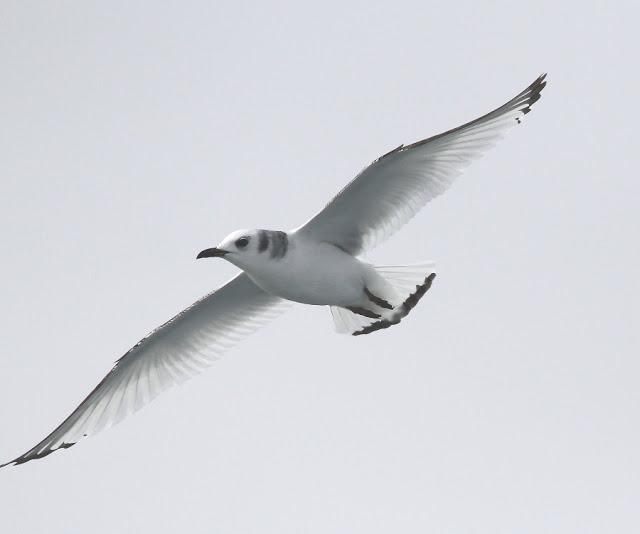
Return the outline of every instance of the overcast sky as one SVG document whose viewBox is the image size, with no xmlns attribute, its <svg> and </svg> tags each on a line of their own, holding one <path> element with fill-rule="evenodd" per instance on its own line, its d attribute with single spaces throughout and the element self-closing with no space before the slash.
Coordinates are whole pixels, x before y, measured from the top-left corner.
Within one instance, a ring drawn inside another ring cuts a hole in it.
<svg viewBox="0 0 640 534">
<path fill-rule="evenodd" d="M 637 531 L 640 489 L 639 376 L 639 234 L 637 12 L 632 3 L 561 2 L 321 3 L 306 7 L 299 2 L 4 2 L 0 6 L 0 182 L 0 299 L 0 462 L 28 450 L 66 416 L 137 339 L 235 273 L 226 262 L 195 262 L 195 255 L 238 227 L 293 228 L 312 215 L 367 163 L 394 147 L 452 128 L 505 102 L 547 70 L 550 82 L 524 123 L 368 259 L 384 265 L 435 259 L 438 276 L 431 291 L 400 326 L 358 339 L 335 334 L 328 309 L 299 306 L 231 351 L 206 373 L 169 392 L 115 428 L 40 461 L 0 471 L 0 532 L 49 534 L 208 533 L 232 534 L 621 533 Z"/>
</svg>

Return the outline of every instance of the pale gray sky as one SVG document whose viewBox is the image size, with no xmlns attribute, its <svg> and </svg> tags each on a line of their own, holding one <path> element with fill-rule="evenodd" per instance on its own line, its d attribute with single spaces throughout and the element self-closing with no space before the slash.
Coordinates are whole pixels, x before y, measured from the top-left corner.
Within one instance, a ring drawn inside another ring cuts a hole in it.
<svg viewBox="0 0 640 534">
<path fill-rule="evenodd" d="M 329 310 L 301 306 L 235 348 L 205 374 L 170 392 L 118 426 L 47 459 L 0 471 L 0 532 L 59 534 L 196 533 L 397 533 L 580 534 L 637 531 L 640 482 L 638 307 L 639 289 L 637 132 L 637 9 L 630 3 L 565 2 L 322 3 L 166 2 L 4 2 L 0 9 L 0 115 L 1 207 L 0 461 L 9 460 L 33 445 L 66 416 L 126 350 L 151 329 L 228 278 L 235 270 L 223 262 L 195 262 L 195 254 L 239 227 L 292 228 L 313 214 L 369 161 L 396 146 L 454 127 L 502 104 L 547 70 L 550 82 L 526 122 L 369 259 L 382 264 L 436 260 L 438 277 L 430 293 L 399 328 L 355 339 L 334 334 Z"/>
</svg>

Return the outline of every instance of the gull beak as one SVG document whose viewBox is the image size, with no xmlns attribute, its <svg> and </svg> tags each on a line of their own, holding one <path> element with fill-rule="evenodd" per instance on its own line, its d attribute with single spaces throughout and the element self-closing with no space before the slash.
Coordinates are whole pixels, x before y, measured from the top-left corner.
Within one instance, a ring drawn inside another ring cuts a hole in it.
<svg viewBox="0 0 640 534">
<path fill-rule="evenodd" d="M 215 257 L 222 257 L 226 255 L 229 251 L 221 249 L 213 248 L 206 249 L 202 251 L 197 255 L 196 259 Z"/>
</svg>

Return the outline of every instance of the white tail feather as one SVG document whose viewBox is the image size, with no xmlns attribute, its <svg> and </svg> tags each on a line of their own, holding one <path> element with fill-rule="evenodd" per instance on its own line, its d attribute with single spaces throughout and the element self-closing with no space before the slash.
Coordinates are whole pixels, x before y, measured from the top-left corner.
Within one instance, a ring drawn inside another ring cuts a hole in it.
<svg viewBox="0 0 640 534">
<path fill-rule="evenodd" d="M 400 302 L 404 302 L 409 296 L 415 292 L 418 287 L 424 284 L 426 278 L 434 272 L 435 262 L 431 261 L 414 264 L 389 266 L 374 266 L 374 268 L 393 288 L 396 292 Z M 343 334 L 352 334 L 359 331 L 377 321 L 377 319 L 369 318 L 352 312 L 342 307 L 330 306 L 336 332 Z"/>
<path fill-rule="evenodd" d="M 431 261 L 420 263 L 396 266 L 374 266 L 375 270 L 393 286 L 399 294 L 404 302 L 416 289 L 416 287 L 422 285 L 426 277 L 433 273 L 435 268 L 435 262 Z"/>
</svg>

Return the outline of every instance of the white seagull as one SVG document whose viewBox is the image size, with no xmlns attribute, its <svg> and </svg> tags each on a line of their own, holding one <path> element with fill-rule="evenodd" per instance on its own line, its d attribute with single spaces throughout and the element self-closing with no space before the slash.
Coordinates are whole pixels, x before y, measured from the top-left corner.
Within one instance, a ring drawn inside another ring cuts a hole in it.
<svg viewBox="0 0 640 534">
<path fill-rule="evenodd" d="M 466 166 L 486 152 L 528 113 L 546 84 L 544 73 L 521 93 L 493 111 L 464 125 L 407 146 L 402 145 L 374 161 L 350 182 L 325 208 L 303 225 L 288 232 L 257 229 L 234 231 L 215 247 L 204 250 L 196 257 L 220 257 L 239 267 L 242 272 L 146 336 L 116 362 L 113 368 L 74 411 L 50 434 L 27 452 L 0 467 L 42 458 L 59 449 L 71 447 L 81 439 L 113 425 L 151 401 L 161 392 L 184 381 L 207 367 L 232 345 L 281 313 L 289 301 L 330 307 L 337 331 L 354 335 L 366 334 L 398 324 L 427 292 L 435 276 L 432 262 L 401 266 L 374 266 L 359 260 L 358 256 L 385 240 L 416 214 L 426 203 L 446 190 Z"/>
</svg>

